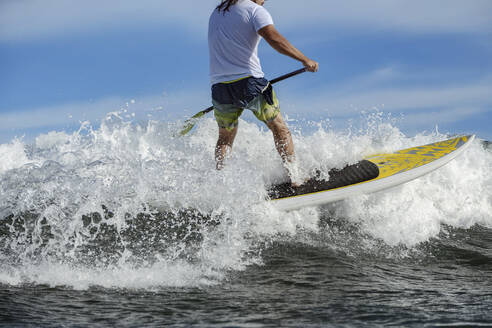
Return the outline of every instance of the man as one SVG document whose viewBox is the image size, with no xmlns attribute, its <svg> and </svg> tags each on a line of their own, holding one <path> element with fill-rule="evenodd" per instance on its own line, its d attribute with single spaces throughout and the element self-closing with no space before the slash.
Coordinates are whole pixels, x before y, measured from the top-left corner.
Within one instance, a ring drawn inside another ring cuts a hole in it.
<svg viewBox="0 0 492 328">
<path fill-rule="evenodd" d="M 308 58 L 279 33 L 274 26 L 272 18 L 268 11 L 263 7 L 265 0 L 222 0 L 210 17 L 208 35 L 210 58 L 210 73 L 212 85 L 212 100 L 214 107 L 215 117 L 219 127 L 219 136 L 215 151 L 216 166 L 218 170 L 223 169 L 225 157 L 231 150 L 238 128 L 238 119 L 245 108 L 251 110 L 257 118 L 265 123 L 272 132 L 276 148 L 284 163 L 290 177 L 293 181 L 295 175 L 292 168 L 295 160 L 294 147 L 290 132 L 281 114 L 278 100 L 271 86 L 264 77 L 258 56 L 258 46 L 261 36 L 277 51 L 301 62 L 308 71 L 314 72 L 318 71 L 318 63 Z M 299 184 L 292 181 L 294 186 Z"/>
</svg>

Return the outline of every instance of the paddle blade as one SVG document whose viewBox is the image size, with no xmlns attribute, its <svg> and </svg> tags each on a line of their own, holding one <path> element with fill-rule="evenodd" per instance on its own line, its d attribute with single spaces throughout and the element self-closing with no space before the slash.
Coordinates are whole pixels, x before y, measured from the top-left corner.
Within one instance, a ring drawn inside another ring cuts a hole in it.
<svg viewBox="0 0 492 328">
<path fill-rule="evenodd" d="M 184 136 L 190 131 L 191 131 L 196 124 L 198 120 L 206 114 L 205 110 L 196 114 L 192 117 L 191 118 L 186 120 L 183 127 L 179 133 L 180 136 Z"/>
</svg>

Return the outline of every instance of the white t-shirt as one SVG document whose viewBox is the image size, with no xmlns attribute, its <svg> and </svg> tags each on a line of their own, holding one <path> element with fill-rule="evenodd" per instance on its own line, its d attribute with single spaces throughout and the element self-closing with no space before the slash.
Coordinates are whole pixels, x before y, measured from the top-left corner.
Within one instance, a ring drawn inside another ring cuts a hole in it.
<svg viewBox="0 0 492 328">
<path fill-rule="evenodd" d="M 215 9 L 210 18 L 208 36 L 210 59 L 210 76 L 212 84 L 229 81 L 248 76 L 260 78 L 264 76 L 258 56 L 258 45 L 261 38 L 257 32 L 262 28 L 273 23 L 273 19 L 266 9 L 250 0 L 239 0 L 236 4 L 231 6 L 226 12 Z"/>
</svg>

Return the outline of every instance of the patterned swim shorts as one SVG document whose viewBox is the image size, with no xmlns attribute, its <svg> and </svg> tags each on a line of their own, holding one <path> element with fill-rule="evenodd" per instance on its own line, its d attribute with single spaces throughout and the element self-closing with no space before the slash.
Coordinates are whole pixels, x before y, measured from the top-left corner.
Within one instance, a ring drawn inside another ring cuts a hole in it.
<svg viewBox="0 0 492 328">
<path fill-rule="evenodd" d="M 266 79 L 262 78 L 247 77 L 238 80 L 214 84 L 212 87 L 212 99 L 215 117 L 220 128 L 224 128 L 231 132 L 238 124 L 238 120 L 244 109 L 250 109 L 259 120 L 268 123 L 275 119 L 280 112 L 279 102 L 271 85 Z"/>
</svg>

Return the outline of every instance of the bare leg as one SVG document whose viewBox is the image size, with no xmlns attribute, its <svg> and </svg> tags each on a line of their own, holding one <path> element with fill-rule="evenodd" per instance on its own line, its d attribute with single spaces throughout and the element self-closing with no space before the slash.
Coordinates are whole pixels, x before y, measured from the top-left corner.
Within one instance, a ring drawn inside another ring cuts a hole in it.
<svg viewBox="0 0 492 328">
<path fill-rule="evenodd" d="M 275 119 L 267 124 L 268 128 L 272 131 L 276 148 L 284 163 L 290 177 L 295 179 L 295 174 L 291 171 L 294 169 L 295 161 L 295 157 L 294 146 L 291 134 L 281 114 L 279 114 Z M 292 185 L 295 187 L 299 186 L 299 183 L 292 181 Z"/>
<path fill-rule="evenodd" d="M 284 162 L 292 162 L 295 160 L 294 147 L 291 134 L 280 113 L 275 119 L 267 124 L 268 128 L 272 131 L 276 148 L 279 154 Z"/>
<path fill-rule="evenodd" d="M 230 152 L 232 150 L 232 146 L 238 130 L 238 127 L 236 127 L 231 131 L 227 131 L 229 130 L 223 128 L 219 128 L 219 136 L 216 147 L 215 151 L 216 169 L 221 170 L 224 166 L 224 161 L 226 157 Z"/>
</svg>

